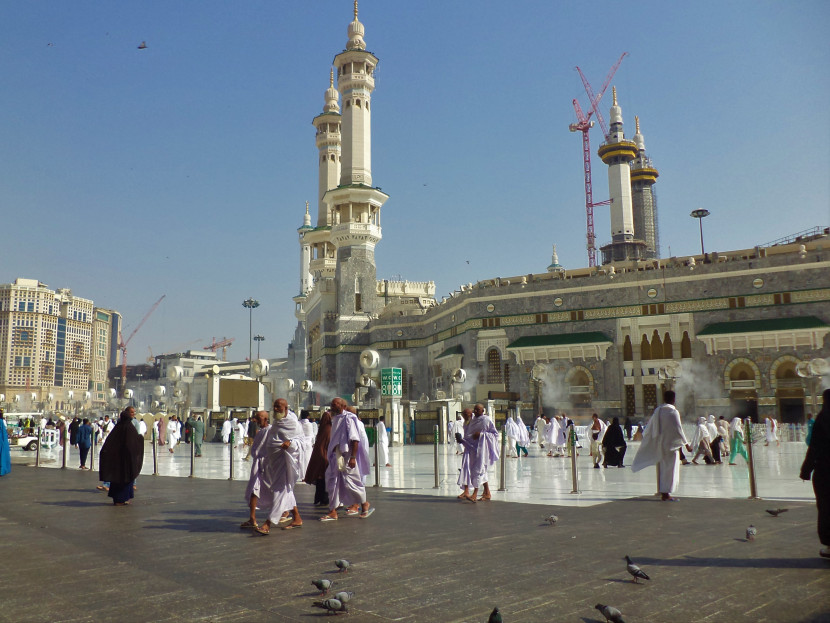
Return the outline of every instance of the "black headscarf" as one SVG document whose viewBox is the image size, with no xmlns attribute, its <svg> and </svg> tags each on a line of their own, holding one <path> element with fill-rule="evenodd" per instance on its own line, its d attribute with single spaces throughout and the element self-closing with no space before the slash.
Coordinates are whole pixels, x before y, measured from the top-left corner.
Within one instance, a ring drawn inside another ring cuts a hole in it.
<svg viewBox="0 0 830 623">
<path fill-rule="evenodd" d="M 603 438 L 602 445 L 605 447 L 626 447 L 626 444 L 622 428 L 619 423 L 618 417 L 614 417 L 611 424 L 608 427 Z"/>
<path fill-rule="evenodd" d="M 104 443 L 100 453 L 100 467 L 99 476 L 101 481 L 117 483 L 130 483 L 139 475 L 143 464 L 144 452 L 144 440 L 132 423 L 132 419 L 125 410 Z"/>
</svg>

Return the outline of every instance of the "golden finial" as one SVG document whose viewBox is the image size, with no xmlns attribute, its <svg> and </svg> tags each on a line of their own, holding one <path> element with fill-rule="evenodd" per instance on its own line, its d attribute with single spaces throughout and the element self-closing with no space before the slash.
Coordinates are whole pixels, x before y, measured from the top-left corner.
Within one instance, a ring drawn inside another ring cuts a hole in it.
<svg viewBox="0 0 830 623">
<path fill-rule="evenodd" d="M 330 68 L 330 87 L 333 87 L 333 68 Z"/>
<path fill-rule="evenodd" d="M 617 106 L 617 97 L 616 86 L 612 87 L 613 101 L 613 106 Z"/>
<path fill-rule="evenodd" d="M 309 213 L 309 201 L 307 201 L 305 202 L 306 210 L 306 215 L 310 214 Z"/>
<path fill-rule="evenodd" d="M 637 116 L 635 116 L 635 126 L 636 128 L 635 133 L 639 134 L 640 132 L 639 117 Z"/>
<path fill-rule="evenodd" d="M 354 18 L 356 22 L 358 19 L 358 0 L 355 0 L 354 3 Z"/>
</svg>

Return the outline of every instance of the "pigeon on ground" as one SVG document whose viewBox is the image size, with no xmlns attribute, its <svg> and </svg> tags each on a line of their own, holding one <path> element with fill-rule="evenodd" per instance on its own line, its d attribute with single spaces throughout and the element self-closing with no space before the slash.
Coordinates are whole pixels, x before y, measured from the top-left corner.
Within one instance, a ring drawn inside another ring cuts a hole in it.
<svg viewBox="0 0 830 623">
<path fill-rule="evenodd" d="M 345 604 L 350 601 L 354 594 L 353 592 L 349 591 L 340 591 L 335 594 L 334 598 L 338 600 L 342 603 Z"/>
<path fill-rule="evenodd" d="M 349 561 L 345 559 L 339 559 L 334 561 L 334 563 L 338 569 L 342 572 L 348 571 L 351 565 Z"/>
<path fill-rule="evenodd" d="M 328 612 L 337 614 L 340 612 L 348 612 L 348 611 L 345 605 L 337 599 L 333 598 L 328 598 L 328 599 L 313 602 L 313 606 L 324 609 Z"/>
<path fill-rule="evenodd" d="M 617 609 L 611 606 L 598 604 L 594 607 L 605 617 L 607 623 L 609 622 L 614 623 L 624 623 L 621 612 Z"/>
<path fill-rule="evenodd" d="M 780 514 L 788 511 L 788 509 L 784 508 L 777 508 L 779 509 L 771 510 L 766 510 L 767 513 L 774 517 L 778 517 Z"/>
<path fill-rule="evenodd" d="M 491 613 L 488 618 L 488 623 L 503 623 L 503 619 L 498 607 L 495 607 Z"/>
<path fill-rule="evenodd" d="M 556 524 L 558 520 L 558 516 L 552 513 L 549 517 L 545 518 L 545 522 L 546 520 L 552 527 Z"/>
<path fill-rule="evenodd" d="M 325 579 L 319 579 L 317 580 L 312 580 L 312 584 L 320 590 L 321 590 L 321 595 L 325 595 L 331 587 L 333 583 L 331 580 Z"/>
<path fill-rule="evenodd" d="M 755 525 L 750 525 L 746 530 L 746 540 L 748 541 L 752 541 L 754 540 L 757 533 L 757 529 L 753 526 Z"/>
<path fill-rule="evenodd" d="M 635 583 L 638 583 L 638 578 L 648 580 L 651 578 L 644 572 L 640 568 L 640 567 L 633 563 L 628 555 L 626 555 L 625 559 L 627 563 L 627 572 L 632 576 Z"/>
</svg>

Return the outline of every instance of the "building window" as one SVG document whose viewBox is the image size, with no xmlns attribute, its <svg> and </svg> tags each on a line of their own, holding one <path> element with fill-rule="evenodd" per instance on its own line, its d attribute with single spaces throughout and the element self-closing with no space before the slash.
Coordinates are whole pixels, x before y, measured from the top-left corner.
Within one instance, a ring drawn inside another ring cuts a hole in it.
<svg viewBox="0 0 830 623">
<path fill-rule="evenodd" d="M 538 324 L 544 324 L 548 322 L 548 314 L 544 313 L 540 314 L 536 314 L 535 317 L 535 322 Z"/>
<path fill-rule="evenodd" d="M 501 356 L 497 348 L 492 348 L 487 353 L 487 384 L 497 384 L 502 382 L 502 371 Z"/>
<path fill-rule="evenodd" d="M 623 355 L 624 361 L 633 361 L 633 349 L 631 341 L 630 336 L 626 336 L 623 346 Z"/>
<path fill-rule="evenodd" d="M 791 303 L 791 293 L 786 292 L 784 293 L 778 293 L 774 294 L 774 304 L 787 304 Z"/>
<path fill-rule="evenodd" d="M 660 315 L 665 313 L 665 303 L 659 303 L 657 304 L 642 305 L 642 315 Z"/>
<path fill-rule="evenodd" d="M 741 308 L 745 307 L 745 297 L 729 297 L 729 308 L 732 309 L 737 308 Z"/>
<path fill-rule="evenodd" d="M 673 346 L 671 338 L 669 333 L 665 333 L 663 341 L 663 359 L 669 359 L 673 358 Z"/>
<path fill-rule="evenodd" d="M 392 342 L 392 348 L 395 349 L 405 349 L 406 347 L 406 340 L 396 340 Z"/>
<path fill-rule="evenodd" d="M 641 360 L 643 361 L 652 360 L 651 350 L 651 346 L 649 343 L 647 336 L 643 333 L 641 343 Z"/>
<path fill-rule="evenodd" d="M 571 321 L 579 321 L 584 320 L 584 311 L 582 310 L 575 310 L 577 311 L 570 311 Z"/>
<path fill-rule="evenodd" d="M 681 358 L 691 358 L 692 356 L 691 341 L 688 332 L 684 331 L 683 337 L 681 343 Z"/>
<path fill-rule="evenodd" d="M 496 317 L 497 318 L 488 318 L 482 319 L 482 328 L 492 328 L 500 326 L 500 318 Z"/>
</svg>

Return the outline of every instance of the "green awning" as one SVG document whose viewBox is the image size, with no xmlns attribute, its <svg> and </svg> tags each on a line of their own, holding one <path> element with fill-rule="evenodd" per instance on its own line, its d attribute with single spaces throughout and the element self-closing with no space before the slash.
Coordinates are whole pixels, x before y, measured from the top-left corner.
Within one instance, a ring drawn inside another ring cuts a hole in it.
<svg viewBox="0 0 830 623">
<path fill-rule="evenodd" d="M 442 358 L 455 355 L 463 355 L 463 349 L 461 345 L 456 345 L 448 348 L 435 358 L 436 360 Z"/>
<path fill-rule="evenodd" d="M 726 334 L 741 334 L 746 333 L 803 330 L 829 327 L 826 323 L 814 316 L 799 317 L 723 322 L 709 325 L 696 334 L 700 336 Z"/>
<path fill-rule="evenodd" d="M 529 336 L 521 337 L 507 346 L 507 349 L 552 346 L 562 346 L 567 345 L 612 342 L 611 338 L 601 332 L 583 332 L 577 333 L 551 335 Z"/>
</svg>

